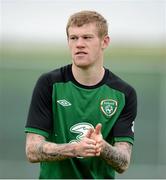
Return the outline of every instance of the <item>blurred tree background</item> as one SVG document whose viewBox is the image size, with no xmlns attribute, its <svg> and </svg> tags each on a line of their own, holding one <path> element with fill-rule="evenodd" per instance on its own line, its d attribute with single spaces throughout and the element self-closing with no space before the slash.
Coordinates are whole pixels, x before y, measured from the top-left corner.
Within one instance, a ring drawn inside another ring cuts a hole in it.
<svg viewBox="0 0 166 180">
<path fill-rule="evenodd" d="M 69 15 L 77 11 L 84 9 L 96 10 L 105 16 L 108 21 L 110 29 L 111 42 L 110 46 L 105 52 L 105 66 L 135 87 L 138 97 L 138 115 L 135 122 L 135 143 L 133 149 L 132 160 L 131 165 L 128 171 L 121 175 L 117 175 L 118 178 L 166 178 L 166 140 L 166 123 L 165 119 L 166 105 L 166 48 L 165 44 L 166 36 L 166 1 L 162 0 L 158 1 L 139 0 L 135 1 L 110 1 L 104 0 L 78 1 L 74 0 L 64 1 L 36 0 L 38 1 L 1 0 L 1 6 L 0 10 L 1 20 L 1 29 L 0 64 L 0 178 L 38 178 L 39 168 L 39 164 L 31 164 L 26 160 L 25 153 L 25 139 L 24 128 L 33 89 L 38 77 L 43 73 L 72 62 L 67 46 L 65 27 Z"/>
</svg>

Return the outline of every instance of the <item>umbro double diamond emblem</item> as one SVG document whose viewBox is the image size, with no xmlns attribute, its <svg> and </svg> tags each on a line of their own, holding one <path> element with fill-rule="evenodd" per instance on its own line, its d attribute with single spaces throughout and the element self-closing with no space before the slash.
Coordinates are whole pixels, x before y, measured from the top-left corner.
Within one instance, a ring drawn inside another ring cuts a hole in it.
<svg viewBox="0 0 166 180">
<path fill-rule="evenodd" d="M 72 104 L 68 101 L 64 99 L 60 100 L 57 100 L 57 104 L 58 103 L 63 106 L 66 107 L 67 106 L 71 106 Z"/>
</svg>

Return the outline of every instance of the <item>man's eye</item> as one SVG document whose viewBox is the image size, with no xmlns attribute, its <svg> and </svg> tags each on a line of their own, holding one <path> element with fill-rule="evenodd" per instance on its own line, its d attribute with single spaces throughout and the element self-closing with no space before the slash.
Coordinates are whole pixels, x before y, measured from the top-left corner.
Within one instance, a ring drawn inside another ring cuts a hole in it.
<svg viewBox="0 0 166 180">
<path fill-rule="evenodd" d="M 84 39 L 91 39 L 93 37 L 88 36 L 85 36 Z"/>
<path fill-rule="evenodd" d="M 70 37 L 70 40 L 76 40 L 78 38 L 74 37 Z"/>
</svg>

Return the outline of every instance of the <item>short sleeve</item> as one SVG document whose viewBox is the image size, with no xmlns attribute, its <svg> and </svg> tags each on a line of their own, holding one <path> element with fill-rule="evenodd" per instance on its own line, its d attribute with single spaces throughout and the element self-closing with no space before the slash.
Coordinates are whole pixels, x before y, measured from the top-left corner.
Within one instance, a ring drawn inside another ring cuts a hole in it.
<svg viewBox="0 0 166 180">
<path fill-rule="evenodd" d="M 31 102 L 28 115 L 27 121 L 25 129 L 25 132 L 30 132 L 35 133 L 48 137 L 49 133 L 52 129 L 52 86 L 50 82 L 51 82 L 48 74 L 43 74 L 38 80 L 33 91 Z"/>
<path fill-rule="evenodd" d="M 136 117 L 137 111 L 137 98 L 136 93 L 134 89 L 130 87 L 130 89 L 126 95 L 125 98 L 125 105 L 118 119 L 113 127 L 111 135 L 113 137 L 113 141 L 115 142 L 126 141 L 131 143 L 132 144 L 133 144 L 134 138 L 134 121 Z"/>
</svg>

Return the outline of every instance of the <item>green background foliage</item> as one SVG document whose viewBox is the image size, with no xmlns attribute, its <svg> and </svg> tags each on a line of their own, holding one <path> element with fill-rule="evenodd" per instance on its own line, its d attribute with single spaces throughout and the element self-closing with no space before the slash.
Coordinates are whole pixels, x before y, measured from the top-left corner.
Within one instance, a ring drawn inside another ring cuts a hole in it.
<svg viewBox="0 0 166 180">
<path fill-rule="evenodd" d="M 106 50 L 105 55 L 105 66 L 135 87 L 138 97 L 138 114 L 135 123 L 135 140 L 132 157 L 131 165 L 128 171 L 121 175 L 117 175 L 118 178 L 166 178 L 166 158 L 165 154 L 166 150 L 166 144 L 165 140 L 166 136 L 166 123 L 165 119 L 166 105 L 166 61 L 165 56 L 166 49 L 162 46 L 153 47 L 143 46 L 139 47 L 131 46 L 126 47 L 117 45 Z M 0 178 L 37 178 L 39 171 L 39 165 L 27 162 L 25 155 L 25 139 L 24 128 L 26 121 L 29 106 L 33 89 L 37 79 L 43 73 L 54 69 L 69 63 L 71 63 L 70 55 L 67 48 L 63 45 L 49 44 L 22 45 L 22 44 L 14 45 L 4 44 L 0 52 L 1 57 L 0 66 Z"/>
</svg>

